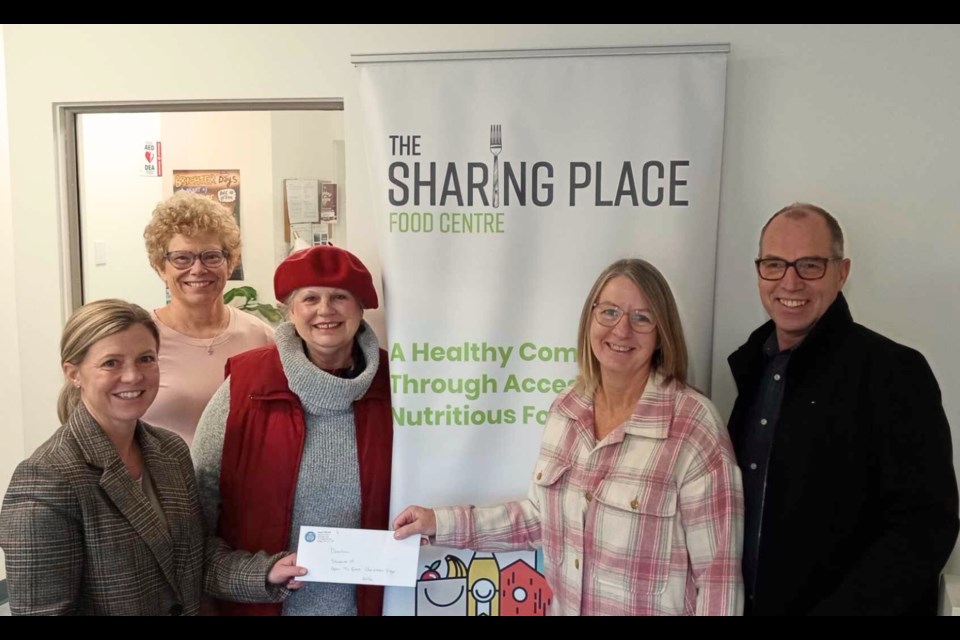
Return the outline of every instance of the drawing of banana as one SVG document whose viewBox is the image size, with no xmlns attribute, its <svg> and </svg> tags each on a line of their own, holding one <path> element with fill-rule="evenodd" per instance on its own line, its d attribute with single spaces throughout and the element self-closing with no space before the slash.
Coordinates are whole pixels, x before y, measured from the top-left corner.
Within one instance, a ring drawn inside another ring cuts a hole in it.
<svg viewBox="0 0 960 640">
<path fill-rule="evenodd" d="M 447 564 L 447 578 L 459 578 L 466 577 L 468 570 L 466 564 L 459 558 L 453 555 L 446 555 L 444 558 Z"/>
</svg>

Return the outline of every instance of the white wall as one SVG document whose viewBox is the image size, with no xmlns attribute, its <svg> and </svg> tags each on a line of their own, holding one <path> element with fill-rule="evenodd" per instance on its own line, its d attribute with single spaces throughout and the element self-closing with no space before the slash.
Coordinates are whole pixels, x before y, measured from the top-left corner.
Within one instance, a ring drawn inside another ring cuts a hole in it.
<svg viewBox="0 0 960 640">
<path fill-rule="evenodd" d="M 133 113 L 129 114 L 86 114 L 81 116 L 78 128 L 78 169 L 80 189 L 81 234 L 84 300 L 89 301 L 105 298 L 121 298 L 138 304 L 149 310 L 165 305 L 165 285 L 149 265 L 144 247 L 143 232 L 155 204 L 165 196 L 160 177 L 144 177 L 140 175 L 144 161 L 142 144 L 149 140 L 161 140 L 161 119 L 157 113 Z M 99 242 L 104 248 L 104 264 L 97 264 L 94 247 Z"/>
<path fill-rule="evenodd" d="M 795 200 L 813 201 L 836 213 L 847 228 L 854 266 L 848 290 L 856 319 L 924 351 L 939 378 L 957 444 L 960 425 L 960 342 L 951 339 L 960 314 L 958 290 L 960 219 L 954 185 L 960 129 L 955 112 L 960 99 L 960 26 L 567 25 L 401 26 L 276 25 L 9 26 L 5 28 L 12 186 L 16 306 L 25 445 L 30 451 L 54 428 L 53 405 L 59 382 L 56 345 L 62 320 L 58 248 L 48 240 L 57 237 L 59 226 L 51 105 L 59 101 L 297 98 L 343 97 L 348 193 L 352 213 L 346 244 L 378 273 L 375 223 L 372 218 L 355 71 L 349 63 L 350 53 L 730 42 L 730 55 L 718 263 L 713 393 L 723 413 L 730 411 L 734 393 L 724 359 L 765 316 L 757 299 L 752 263 L 759 227 L 773 211 Z M 160 54 L 141 43 L 175 43 Z M 956 557 L 950 568 L 960 570 Z"/>
<path fill-rule="evenodd" d="M 337 182 L 337 170 L 334 142 L 343 140 L 343 113 L 339 111 L 279 111 L 271 113 L 273 147 L 274 193 L 273 199 L 279 225 L 277 229 L 278 237 L 282 241 L 283 197 L 284 193 L 283 184 L 284 179 L 316 179 Z M 346 221 L 350 215 L 344 215 L 344 222 L 331 225 L 332 240 L 336 246 L 346 246 Z M 277 253 L 278 263 L 287 253 Z M 284 251 L 283 246 L 277 245 L 277 252 Z"/>
<path fill-rule="evenodd" d="M 4 354 L 4 365 L 0 367 L 0 404 L 4 409 L 4 415 L 0 422 L 0 494 L 5 494 L 10 479 L 16 466 L 24 456 L 23 423 L 21 405 L 22 400 L 17 316 L 14 312 L 15 293 L 14 242 L 8 145 L 9 137 L 4 56 L 4 34 L 0 29 L 0 300 L 4 301 L 5 313 L 0 313 L 0 353 Z M 4 554 L 0 549 L 0 580 L 5 578 Z"/>
</svg>

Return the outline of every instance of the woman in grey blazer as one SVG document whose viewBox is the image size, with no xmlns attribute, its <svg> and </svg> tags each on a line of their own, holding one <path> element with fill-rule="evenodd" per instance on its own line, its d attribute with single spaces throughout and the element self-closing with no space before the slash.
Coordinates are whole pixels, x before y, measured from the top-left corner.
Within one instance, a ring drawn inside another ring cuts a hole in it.
<svg viewBox="0 0 960 640">
<path fill-rule="evenodd" d="M 204 575 L 205 535 L 189 449 L 178 435 L 139 422 L 158 392 L 159 377 L 157 358 L 159 339 L 157 327 L 143 308 L 118 300 L 102 300 L 80 307 L 67 322 L 60 346 L 66 382 L 57 406 L 63 426 L 15 471 L 0 513 L 0 546 L 5 552 L 11 611 L 15 615 L 64 614 L 97 615 L 190 615 L 198 613 Z M 244 601 L 279 601 L 287 592 L 278 585 L 299 586 L 291 577 L 301 574 L 294 557 L 278 555 L 267 576 L 243 570 L 249 558 L 233 554 L 207 570 L 206 588 L 219 598 Z"/>
</svg>

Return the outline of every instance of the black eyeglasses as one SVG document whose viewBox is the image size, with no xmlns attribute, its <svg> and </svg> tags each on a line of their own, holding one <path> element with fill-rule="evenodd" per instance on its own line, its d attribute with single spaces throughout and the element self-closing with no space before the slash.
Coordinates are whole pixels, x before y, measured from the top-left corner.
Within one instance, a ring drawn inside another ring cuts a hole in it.
<svg viewBox="0 0 960 640">
<path fill-rule="evenodd" d="M 629 324 L 633 331 L 640 333 L 651 333 L 656 327 L 656 323 L 652 314 L 643 310 L 634 310 L 627 313 L 617 306 L 611 303 L 594 303 L 594 316 L 597 322 L 603 326 L 612 327 L 616 326 L 625 315 L 627 315 Z"/>
<path fill-rule="evenodd" d="M 806 280 L 817 280 L 824 277 L 829 262 L 842 260 L 842 258 L 808 257 L 802 257 L 794 261 L 789 261 L 777 258 L 757 258 L 755 263 L 759 277 L 764 280 L 773 281 L 780 280 L 785 276 L 788 269 L 793 266 L 799 278 Z"/>
<path fill-rule="evenodd" d="M 208 250 L 198 253 L 183 250 L 185 251 L 171 251 L 164 254 L 164 256 L 177 270 L 184 270 L 193 266 L 198 257 L 203 265 L 209 268 L 217 268 L 224 264 L 229 255 L 226 251 L 220 250 Z"/>
</svg>

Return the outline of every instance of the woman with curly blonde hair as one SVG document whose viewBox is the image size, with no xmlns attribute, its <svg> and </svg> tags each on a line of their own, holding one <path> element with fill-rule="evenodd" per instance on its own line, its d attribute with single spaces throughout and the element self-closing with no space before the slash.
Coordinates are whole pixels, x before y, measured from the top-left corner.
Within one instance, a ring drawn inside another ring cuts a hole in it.
<svg viewBox="0 0 960 640">
<path fill-rule="evenodd" d="M 223 292 L 229 276 L 240 260 L 240 229 L 232 214 L 220 204 L 206 197 L 187 191 L 180 191 L 157 205 L 144 233 L 150 264 L 165 283 L 170 293 L 170 302 L 152 313 L 160 332 L 161 343 L 159 357 L 161 379 L 159 394 L 144 418 L 148 423 L 175 431 L 190 445 L 203 409 L 223 381 L 225 364 L 228 358 L 245 351 L 273 343 L 273 329 L 258 319 L 223 303 Z"/>
</svg>

